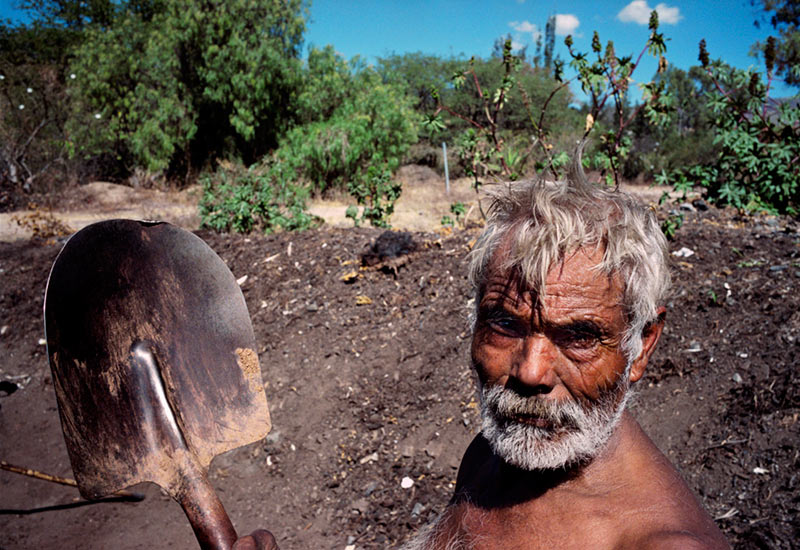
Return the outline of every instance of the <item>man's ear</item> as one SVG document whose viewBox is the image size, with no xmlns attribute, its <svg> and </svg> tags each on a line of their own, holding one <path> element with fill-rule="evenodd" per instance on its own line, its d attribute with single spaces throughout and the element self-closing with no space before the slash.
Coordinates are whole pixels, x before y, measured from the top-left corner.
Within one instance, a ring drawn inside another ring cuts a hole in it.
<svg viewBox="0 0 800 550">
<path fill-rule="evenodd" d="M 646 367 L 660 337 L 663 329 L 666 313 L 666 308 L 662 306 L 657 311 L 657 316 L 656 320 L 646 326 L 642 333 L 642 348 L 640 353 L 631 366 L 630 377 L 630 382 L 637 382 L 643 375 Z"/>
</svg>

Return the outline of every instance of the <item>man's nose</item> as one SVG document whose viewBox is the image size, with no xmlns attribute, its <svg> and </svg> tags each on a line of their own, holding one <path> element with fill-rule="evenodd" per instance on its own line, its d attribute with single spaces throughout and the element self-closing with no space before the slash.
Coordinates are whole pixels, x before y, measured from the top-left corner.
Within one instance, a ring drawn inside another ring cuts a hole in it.
<svg viewBox="0 0 800 550">
<path fill-rule="evenodd" d="M 524 339 L 520 347 L 514 357 L 508 384 L 513 385 L 515 390 L 522 395 L 528 395 L 547 394 L 554 388 L 556 380 L 554 366 L 557 359 L 555 346 L 548 338 L 542 335 L 533 335 Z"/>
</svg>

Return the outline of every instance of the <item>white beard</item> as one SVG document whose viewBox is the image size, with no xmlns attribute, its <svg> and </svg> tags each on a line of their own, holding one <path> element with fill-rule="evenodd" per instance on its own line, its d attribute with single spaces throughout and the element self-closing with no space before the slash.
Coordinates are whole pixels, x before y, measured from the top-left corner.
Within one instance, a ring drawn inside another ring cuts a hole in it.
<svg viewBox="0 0 800 550">
<path fill-rule="evenodd" d="M 482 423 L 482 432 L 496 454 L 509 463 L 525 470 L 544 470 L 565 469 L 594 458 L 605 445 L 617 426 L 630 396 L 627 369 L 614 388 L 606 391 L 588 411 L 574 401 L 557 403 L 538 397 L 522 397 L 514 391 L 500 386 L 480 387 Z M 519 421 L 514 416 L 531 416 L 545 420 L 549 425 L 543 428 Z"/>
</svg>

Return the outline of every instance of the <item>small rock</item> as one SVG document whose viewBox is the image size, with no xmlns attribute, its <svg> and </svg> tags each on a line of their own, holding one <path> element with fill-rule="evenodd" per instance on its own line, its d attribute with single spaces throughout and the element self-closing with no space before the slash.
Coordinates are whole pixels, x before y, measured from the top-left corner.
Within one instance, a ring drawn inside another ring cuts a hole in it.
<svg viewBox="0 0 800 550">
<path fill-rule="evenodd" d="M 785 270 L 789 268 L 789 266 L 787 265 L 774 265 L 769 267 L 769 271 L 773 272 L 777 272 Z"/>
<path fill-rule="evenodd" d="M 245 276 L 241 277 L 236 281 L 239 286 L 241 286 L 247 281 L 248 277 L 247 275 L 243 275 Z"/>
<path fill-rule="evenodd" d="M 47 343 L 46 339 L 42 338 L 41 337 L 38 341 L 38 345 L 42 345 L 42 346 L 47 344 Z"/>
<path fill-rule="evenodd" d="M 369 504 L 365 498 L 361 498 L 356 500 L 351 503 L 351 509 L 357 511 L 362 515 L 366 514 L 369 508 Z"/>
<path fill-rule="evenodd" d="M 374 430 L 380 428 L 383 424 L 381 416 L 377 414 L 373 414 L 368 417 L 365 422 L 367 429 Z"/>
<path fill-rule="evenodd" d="M 401 480 L 401 488 L 406 489 L 410 489 L 414 484 L 414 480 L 407 476 Z"/>
<path fill-rule="evenodd" d="M 682 258 L 686 258 L 690 257 L 694 255 L 694 251 L 686 247 L 682 247 L 682 248 L 678 250 L 673 252 L 672 255 L 678 257 Z"/>
<path fill-rule="evenodd" d="M 697 353 L 701 351 L 702 351 L 702 349 L 699 343 L 699 342 L 694 341 L 690 342 L 690 343 L 688 348 L 684 350 L 685 352 L 690 353 Z"/>
<path fill-rule="evenodd" d="M 752 470 L 754 474 L 768 474 L 769 472 L 769 470 L 759 467 L 757 467 Z"/>
<path fill-rule="evenodd" d="M 366 456 L 365 456 L 359 460 L 359 464 L 363 465 L 364 464 L 371 462 L 377 462 L 379 457 L 377 452 L 375 452 Z"/>
<path fill-rule="evenodd" d="M 743 382 L 743 380 L 739 373 L 735 373 L 732 375 L 732 379 L 735 383 L 739 384 Z"/>
<path fill-rule="evenodd" d="M 418 502 L 414 504 L 411 514 L 412 517 L 417 517 L 424 511 L 425 507 L 425 506 Z"/>
<path fill-rule="evenodd" d="M 691 204 L 687 203 L 684 203 L 679 206 L 680 210 L 691 212 L 693 212 L 697 209 Z"/>
<path fill-rule="evenodd" d="M 707 211 L 709 207 L 708 206 L 706 202 L 701 198 L 699 198 L 692 201 L 692 204 L 697 210 L 702 211 Z"/>
<path fill-rule="evenodd" d="M 0 336 L 1 336 L 5 335 L 8 331 L 9 330 L 9 326 L 7 325 L 2 325 L 4 326 L 0 327 Z"/>
</svg>

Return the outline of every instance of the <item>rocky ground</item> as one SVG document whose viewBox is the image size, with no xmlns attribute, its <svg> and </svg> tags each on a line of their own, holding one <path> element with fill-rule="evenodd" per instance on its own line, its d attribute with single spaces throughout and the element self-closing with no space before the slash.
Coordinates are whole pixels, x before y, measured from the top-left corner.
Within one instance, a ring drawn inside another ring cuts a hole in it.
<svg viewBox="0 0 800 550">
<path fill-rule="evenodd" d="M 382 234 L 378 229 L 326 229 L 261 237 L 199 232 L 239 278 L 252 317 L 274 428 L 266 440 L 219 456 L 211 465 L 211 478 L 240 533 L 264 526 L 275 533 L 283 548 L 379 549 L 396 547 L 441 510 L 450 497 L 460 457 L 478 427 L 475 388 L 467 358 L 469 336 L 466 320 L 470 297 L 465 275 L 465 260 L 476 231 L 409 233 L 416 249 L 391 266 L 360 269 L 362 253 Z M 736 548 L 790 549 L 800 540 L 798 463 L 800 459 L 800 378 L 797 355 L 800 350 L 800 237 L 796 221 L 779 218 L 741 218 L 731 211 L 689 212 L 671 247 L 675 282 L 665 332 L 631 409 L 649 434 L 673 462 Z M 61 245 L 59 241 L 34 239 L 0 244 L 0 460 L 71 478 L 42 337 L 42 297 L 48 270 Z M 145 495 L 143 502 L 82 503 L 74 489 L 0 471 L 0 550 L 31 548 L 197 548 L 180 507 L 151 485 L 134 488 Z"/>
</svg>

